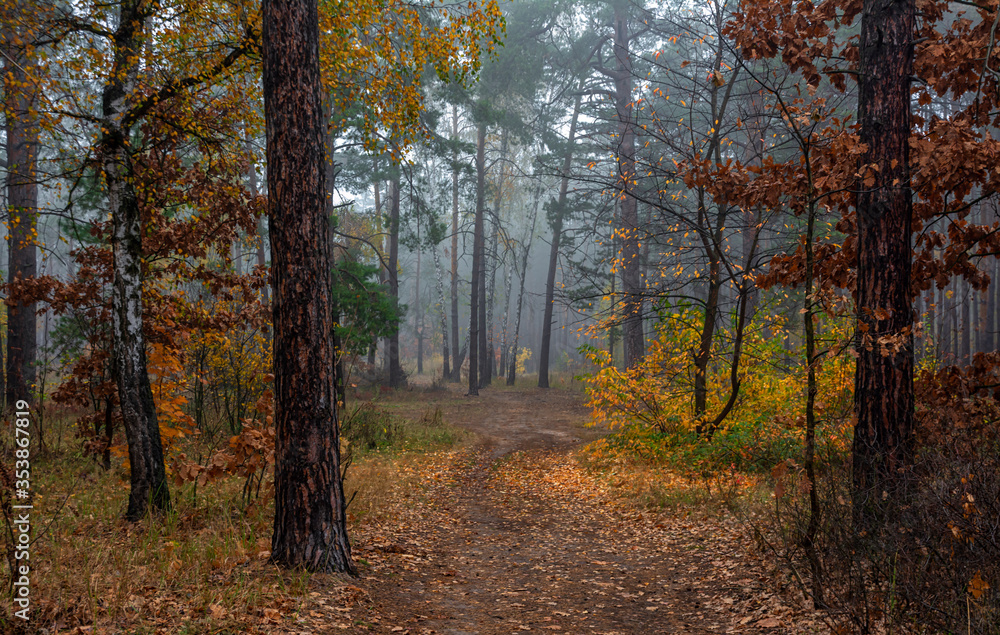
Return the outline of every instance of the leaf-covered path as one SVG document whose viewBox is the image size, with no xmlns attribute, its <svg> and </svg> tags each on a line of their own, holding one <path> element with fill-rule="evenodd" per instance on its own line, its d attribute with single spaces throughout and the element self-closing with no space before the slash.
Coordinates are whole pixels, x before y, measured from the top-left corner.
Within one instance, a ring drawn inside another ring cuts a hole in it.
<svg viewBox="0 0 1000 635">
<path fill-rule="evenodd" d="M 354 601 L 350 610 L 335 616 L 335 626 L 360 632 L 435 633 L 460 634 L 539 632 L 592 633 L 672 633 L 785 632 L 789 616 L 782 620 L 781 602 L 766 592 L 739 544 L 742 539 L 732 526 L 644 512 L 615 499 L 573 456 L 574 449 L 597 433 L 583 426 L 588 416 L 579 393 L 534 390 L 513 392 L 487 391 L 477 398 L 443 400 L 444 420 L 475 432 L 475 442 L 463 449 L 434 455 L 419 468 L 424 491 L 396 517 L 355 537 L 355 556 L 362 564 L 363 578 L 339 593 Z"/>
</svg>

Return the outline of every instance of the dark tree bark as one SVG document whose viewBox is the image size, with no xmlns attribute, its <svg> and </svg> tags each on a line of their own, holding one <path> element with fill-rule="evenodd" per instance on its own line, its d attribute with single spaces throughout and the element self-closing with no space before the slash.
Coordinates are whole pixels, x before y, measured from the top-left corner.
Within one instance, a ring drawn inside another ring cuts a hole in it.
<svg viewBox="0 0 1000 635">
<path fill-rule="evenodd" d="M 389 249 L 387 268 L 387 278 L 391 300 L 395 306 L 399 306 L 398 256 L 399 246 L 400 212 L 400 187 L 398 172 L 391 182 L 392 190 L 390 208 Z M 404 385 L 405 379 L 400 362 L 399 353 L 399 332 L 397 328 L 388 338 L 387 354 L 388 358 L 388 385 L 392 388 L 399 388 Z"/>
<path fill-rule="evenodd" d="M 341 477 L 334 372 L 335 353 L 332 333 L 330 223 L 325 207 L 324 141 L 318 46 L 318 14 L 315 0 L 265 0 L 263 6 L 263 54 L 270 230 L 273 271 L 273 293 L 275 418 L 275 517 L 271 559 L 280 565 L 318 571 L 353 571 L 345 520 L 345 501 Z"/>
<path fill-rule="evenodd" d="M 37 272 L 37 249 L 35 237 L 38 195 L 36 171 L 39 139 L 38 123 L 32 112 L 37 108 L 35 82 L 26 73 L 34 68 L 32 58 L 15 41 L 26 36 L 5 29 L 3 40 L 5 56 L 4 73 L 8 115 L 6 119 L 7 149 L 7 198 L 9 223 L 8 262 L 8 282 L 33 279 Z M 8 326 L 5 393 L 8 406 L 21 399 L 34 403 L 36 376 L 36 306 L 34 302 L 23 303 L 13 296 L 8 298 Z M 22 7 L 14 6 L 15 12 Z"/>
<path fill-rule="evenodd" d="M 127 0 L 120 5 L 119 26 L 113 35 L 114 49 L 113 65 L 102 94 L 103 116 L 98 148 L 112 219 L 112 245 L 114 269 L 112 304 L 116 378 L 120 405 L 128 444 L 130 468 L 130 492 L 126 518 L 133 521 L 144 518 L 150 504 L 156 509 L 169 509 L 170 501 L 157 416 L 146 365 L 146 343 L 143 328 L 142 271 L 142 237 L 139 205 L 133 185 L 133 169 L 129 141 L 133 119 L 128 111 L 128 101 L 136 87 L 146 14 L 141 0 Z"/>
<path fill-rule="evenodd" d="M 635 180 L 635 135 L 633 117 L 632 72 L 628 11 L 630 4 L 619 1 L 615 6 L 614 21 L 615 36 L 614 43 L 614 53 L 617 64 L 614 76 L 615 90 L 615 104 L 619 127 L 617 156 L 621 203 L 620 228 L 622 235 L 622 248 L 620 252 L 623 300 L 622 308 L 623 342 L 626 367 L 632 368 L 641 362 L 645 354 L 645 344 L 642 315 L 642 297 L 641 262 L 637 202 L 634 194 Z"/>
<path fill-rule="evenodd" d="M 469 395 L 478 395 L 480 366 L 481 362 L 480 352 L 484 352 L 485 344 L 482 330 L 485 325 L 481 323 L 480 313 L 485 321 L 485 311 L 481 311 L 483 301 L 482 284 L 485 278 L 483 272 L 485 196 L 485 147 L 486 127 L 485 123 L 479 123 L 477 131 L 477 144 L 476 167 L 477 179 L 475 220 L 474 225 L 473 256 L 470 291 L 469 364 Z"/>
<path fill-rule="evenodd" d="M 860 40 L 858 121 L 860 125 L 860 140 L 868 149 L 860 159 L 857 204 L 858 240 L 857 308 L 858 331 L 855 400 L 856 421 L 853 448 L 854 519 L 862 524 L 875 517 L 884 491 L 895 497 L 902 472 L 913 460 L 913 353 L 911 295 L 911 226 L 912 208 L 909 167 L 910 101 L 910 78 L 912 73 L 915 8 L 913 0 L 864 0 Z"/>
<path fill-rule="evenodd" d="M 549 375 L 551 340 L 551 331 L 553 322 L 555 278 L 558 265 L 558 258 L 567 201 L 571 166 L 576 132 L 582 100 L 582 93 L 579 93 L 576 99 L 568 133 L 566 150 L 563 158 L 562 177 L 558 199 L 549 219 L 552 230 L 549 259 L 545 291 L 545 300 L 539 356 L 538 387 L 549 388 Z"/>
</svg>

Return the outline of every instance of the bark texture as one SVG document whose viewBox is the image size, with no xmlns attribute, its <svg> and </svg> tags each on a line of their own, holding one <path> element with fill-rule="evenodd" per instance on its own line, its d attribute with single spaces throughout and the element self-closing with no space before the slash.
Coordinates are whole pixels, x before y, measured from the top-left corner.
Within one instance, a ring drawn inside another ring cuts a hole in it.
<svg viewBox="0 0 1000 635">
<path fill-rule="evenodd" d="M 6 111 L 7 159 L 7 198 L 9 221 L 8 282 L 35 278 L 37 271 L 37 249 L 35 235 L 37 215 L 38 192 L 36 175 L 39 135 L 38 123 L 32 113 L 37 106 L 35 84 L 28 74 L 33 68 L 32 60 L 21 47 L 13 43 L 25 38 L 25 33 L 16 33 L 8 27 L 3 34 L 4 58 L 4 91 L 7 95 Z M 16 297 L 8 297 L 8 342 L 5 391 L 7 404 L 12 404 L 21 398 L 33 403 L 36 377 L 36 304 L 19 302 Z M 16 3 L 11 8 L 16 12 L 24 8 Z"/>
<path fill-rule="evenodd" d="M 318 43 L 318 14 L 315 0 L 265 0 L 263 7 L 263 58 L 271 252 L 272 256 L 275 399 L 275 515 L 271 558 L 277 564 L 317 571 L 354 572 L 345 525 L 345 501 L 340 471 L 339 436 L 334 379 L 335 350 L 332 336 L 330 222 L 325 209 L 325 165 Z"/>
<path fill-rule="evenodd" d="M 859 251 L 857 291 L 858 332 L 855 395 L 856 422 L 853 446 L 855 520 L 871 519 L 880 505 L 885 491 L 894 498 L 901 473 L 913 458 L 913 359 L 912 316 L 910 292 L 912 207 L 909 170 L 910 78 L 912 72 L 915 7 L 913 0 L 864 0 L 860 40 L 859 112 L 860 140 L 869 148 L 861 158 L 857 203 Z"/>
<path fill-rule="evenodd" d="M 146 344 L 143 327 L 142 270 L 142 239 L 140 211 L 133 183 L 133 170 L 129 145 L 132 117 L 128 110 L 128 102 L 135 89 L 146 17 L 141 0 L 128 0 L 120 5 L 119 25 L 114 34 L 114 59 L 112 69 L 102 94 L 102 132 L 98 147 L 112 219 L 112 245 L 114 269 L 113 292 L 113 325 L 115 345 L 115 370 L 121 410 L 128 444 L 130 468 L 130 492 L 126 518 L 135 521 L 144 517 L 150 504 L 155 509 L 168 509 L 170 501 L 157 416 L 146 365 Z"/>
</svg>

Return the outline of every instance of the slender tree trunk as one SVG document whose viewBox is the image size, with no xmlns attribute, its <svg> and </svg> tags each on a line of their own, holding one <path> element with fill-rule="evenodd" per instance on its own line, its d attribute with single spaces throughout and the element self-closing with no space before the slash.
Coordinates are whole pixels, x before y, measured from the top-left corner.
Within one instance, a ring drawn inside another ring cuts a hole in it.
<svg viewBox="0 0 1000 635">
<path fill-rule="evenodd" d="M 559 195 L 555 209 L 550 212 L 549 221 L 552 231 L 545 291 L 545 300 L 539 356 L 538 387 L 549 388 L 549 375 L 551 340 L 551 331 L 553 322 L 555 279 L 558 266 L 559 251 L 568 195 L 568 191 L 576 131 L 583 97 L 578 93 L 575 102 L 567 138 L 567 144 L 563 158 L 562 173 Z"/>
<path fill-rule="evenodd" d="M 116 378 L 120 405 L 129 448 L 130 476 L 130 493 L 126 518 L 135 522 L 145 516 L 150 504 L 156 509 L 167 509 L 170 505 L 159 427 L 146 364 L 146 343 L 143 328 L 142 271 L 142 235 L 139 205 L 134 188 L 132 154 L 128 146 L 131 130 L 128 124 L 127 101 L 135 89 L 139 71 L 138 62 L 142 44 L 145 15 L 141 0 L 128 0 L 120 5 L 119 25 L 114 34 L 114 59 L 110 75 L 103 91 L 103 116 L 98 151 L 105 181 L 108 203 L 112 213 L 112 244 L 114 271 L 112 304 Z"/>
<path fill-rule="evenodd" d="M 718 314 L 719 300 L 719 292 L 721 284 L 720 258 L 713 240 L 704 240 L 709 263 L 708 272 L 708 286 L 702 330 L 698 349 L 695 354 L 694 363 L 695 368 L 694 387 L 695 404 L 694 408 L 695 418 L 699 421 L 697 428 L 699 435 L 705 431 L 704 420 L 707 410 L 707 373 Z M 705 192 L 700 188 L 698 193 L 699 207 L 699 225 L 707 230 L 707 211 L 705 207 Z"/>
<path fill-rule="evenodd" d="M 331 255 L 325 200 L 324 151 L 318 44 L 318 12 L 315 0 L 265 0 L 263 6 L 263 60 L 271 250 L 273 262 L 274 385 L 275 389 L 275 515 L 271 559 L 278 564 L 316 571 L 354 571 L 346 528 L 346 508 L 340 469 L 339 436 L 334 378 L 335 351 L 332 334 Z"/>
<path fill-rule="evenodd" d="M 457 148 L 453 151 L 452 164 L 452 225 L 451 248 L 451 327 L 452 347 L 453 355 L 459 355 L 459 288 L 458 265 L 459 189 L 459 174 L 458 153 Z M 458 119 L 457 106 L 452 105 L 452 135 L 453 142 L 457 143 L 458 135 Z M 461 367 L 464 360 L 456 358 L 453 365 L 453 381 L 461 382 Z"/>
<path fill-rule="evenodd" d="M 382 224 L 382 207 L 380 195 L 380 183 L 377 179 L 373 185 L 375 208 L 376 238 L 379 265 L 378 270 L 379 284 L 383 287 L 386 283 L 385 269 L 382 259 L 385 253 L 385 243 Z M 373 338 L 373 342 L 369 347 L 368 363 L 373 369 L 376 363 L 377 347 L 378 338 Z M 376 179 L 378 178 L 378 164 L 377 157 L 373 159 L 373 173 Z"/>
<path fill-rule="evenodd" d="M 868 148 L 860 160 L 857 205 L 858 241 L 857 306 L 858 333 L 855 396 L 856 421 L 853 448 L 854 519 L 862 526 L 877 516 L 883 491 L 894 497 L 901 473 L 913 460 L 913 367 L 912 316 L 910 292 L 912 206 L 909 169 L 910 79 L 912 72 L 915 11 L 914 0 L 864 0 L 860 40 L 858 121 L 860 126 L 860 140 Z M 864 167 L 875 164 L 879 170 Z"/>
<path fill-rule="evenodd" d="M 443 352 L 443 372 L 442 376 L 444 380 L 449 380 L 452 375 L 450 367 L 449 334 L 447 318 L 447 312 L 442 269 L 438 252 L 435 246 L 432 251 L 434 260 L 438 294 L 439 298 L 440 318 Z"/>
<path fill-rule="evenodd" d="M 632 68 L 629 27 L 627 13 L 628 3 L 618 2 L 615 7 L 614 22 L 615 33 L 614 52 L 617 63 L 615 77 L 615 104 L 619 127 L 619 133 L 617 150 L 618 176 L 620 180 L 622 249 L 620 255 L 623 299 L 622 314 L 625 367 L 632 368 L 639 364 L 645 356 L 645 343 L 642 325 L 642 290 L 639 227 L 635 194 L 635 137 L 633 117 Z"/>
<path fill-rule="evenodd" d="M 470 293 L 469 362 L 469 396 L 477 396 L 479 387 L 480 341 L 484 333 L 480 330 L 484 327 L 480 319 L 481 305 L 483 301 L 480 282 L 483 278 L 482 266 L 484 245 L 485 183 L 485 147 L 486 127 L 485 123 L 479 123 L 477 131 L 477 144 L 476 167 L 477 178 L 476 199 L 476 209 L 474 227 L 473 254 Z M 485 321 L 485 311 L 482 311 L 483 321 Z M 486 348 L 484 342 L 481 348 Z"/>
<path fill-rule="evenodd" d="M 520 328 L 526 282 L 526 276 L 531 246 L 533 242 L 538 213 L 540 191 L 536 191 L 530 226 L 523 252 L 519 280 L 519 288 L 515 316 L 515 323 L 508 356 L 508 370 L 506 386 L 515 386 Z"/>
<path fill-rule="evenodd" d="M 401 194 L 398 172 L 394 177 L 391 184 L 392 190 L 391 197 L 389 237 L 389 251 L 387 276 L 391 301 L 395 307 L 399 306 L 398 257 L 400 222 L 400 202 Z M 399 332 L 397 328 L 389 337 L 387 349 L 388 361 L 388 385 L 392 388 L 401 388 L 405 382 L 399 356 Z"/>
<path fill-rule="evenodd" d="M 959 285 L 961 292 L 958 296 L 961 308 L 962 322 L 962 329 L 960 333 L 960 364 L 967 365 L 971 362 L 971 353 L 972 337 L 974 325 L 971 308 L 973 292 L 970 285 L 965 283 L 963 279 L 959 279 Z"/>
<path fill-rule="evenodd" d="M 485 233 L 485 151 L 486 125 L 481 122 L 477 136 L 477 216 L 482 216 L 481 223 L 477 225 L 478 237 L 480 244 L 478 260 L 478 276 L 474 276 L 474 283 L 478 288 L 477 320 L 478 326 L 477 336 L 474 340 L 475 345 L 478 349 L 478 379 L 480 388 L 487 387 L 489 378 L 488 341 L 487 331 L 489 327 L 487 319 L 486 266 Z"/>
<path fill-rule="evenodd" d="M 12 25 L 4 25 L 3 41 L 5 56 L 4 91 L 7 96 L 7 110 L 6 125 L 7 147 L 8 261 L 8 283 L 35 279 L 37 271 L 37 250 L 35 232 L 38 211 L 37 160 L 39 140 L 39 126 L 34 112 L 38 109 L 36 79 L 30 76 L 35 70 L 34 61 L 24 50 L 23 45 L 13 43 L 19 39 L 31 39 L 30 33 L 14 33 Z M 20 399 L 34 404 L 36 373 L 36 304 L 21 302 L 14 291 L 8 297 L 7 351 L 5 392 L 7 406 L 11 407 Z M 23 8 L 16 3 L 15 12 Z"/>
<path fill-rule="evenodd" d="M 997 322 L 996 318 L 997 304 L 996 300 L 998 291 L 1000 288 L 1000 259 L 993 258 L 991 265 L 992 269 L 991 282 L 987 290 L 987 303 L 986 342 L 985 351 L 993 351 L 997 349 L 996 340 Z"/>
<path fill-rule="evenodd" d="M 417 250 L 416 272 L 415 285 L 415 327 L 417 342 L 417 374 L 423 374 L 423 320 L 420 291 L 421 257 L 421 249 L 418 245 Z"/>
<path fill-rule="evenodd" d="M 256 170 L 255 154 L 249 129 L 245 133 L 245 150 L 250 160 L 247 176 L 250 196 L 255 199 L 260 195 Z M 265 214 L 259 218 L 257 224 L 257 230 L 259 241 L 255 254 L 257 266 L 263 269 L 266 265 L 265 243 L 267 239 L 266 223 L 267 219 Z M 262 290 L 262 300 L 265 305 L 269 302 L 270 284 L 265 284 Z"/>
</svg>

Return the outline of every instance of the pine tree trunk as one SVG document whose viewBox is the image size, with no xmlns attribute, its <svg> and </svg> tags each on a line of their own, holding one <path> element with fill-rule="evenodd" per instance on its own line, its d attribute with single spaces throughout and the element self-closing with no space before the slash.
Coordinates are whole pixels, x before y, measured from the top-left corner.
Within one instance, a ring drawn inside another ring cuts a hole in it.
<svg viewBox="0 0 1000 635">
<path fill-rule="evenodd" d="M 910 291 L 912 206 L 909 169 L 910 79 L 912 74 L 915 9 L 913 0 L 864 0 L 860 40 L 858 121 L 860 126 L 860 141 L 868 148 L 860 160 L 857 205 L 858 241 L 857 308 L 858 331 L 855 400 L 856 421 L 853 448 L 853 477 L 855 522 L 862 526 L 881 515 L 879 508 L 885 491 L 895 497 L 902 472 L 913 460 L 913 365 L 912 312 Z M 882 347 L 883 338 L 888 338 L 895 346 Z M 875 163 L 879 170 L 865 168 Z"/>
<path fill-rule="evenodd" d="M 38 211 L 37 162 L 39 139 L 38 123 L 33 113 L 37 108 L 35 82 L 27 73 L 35 69 L 32 59 L 21 46 L 13 43 L 17 38 L 30 39 L 30 34 L 14 32 L 12 25 L 4 25 L 4 74 L 8 116 L 6 120 L 8 234 L 8 282 L 34 279 L 37 272 L 37 252 L 35 232 Z M 8 298 L 7 348 L 5 394 L 8 408 L 21 399 L 34 403 L 36 375 L 36 306 L 34 302 L 23 303 L 12 293 Z"/>
<path fill-rule="evenodd" d="M 526 277 L 531 245 L 534 239 L 534 234 L 537 220 L 539 201 L 539 192 L 536 192 L 530 227 L 523 253 L 519 281 L 519 288 L 516 307 L 515 322 L 508 355 L 508 371 L 506 385 L 511 386 L 515 385 L 519 338 L 524 295 L 526 286 Z"/>
<path fill-rule="evenodd" d="M 386 273 L 389 287 L 390 299 L 394 306 L 399 307 L 398 255 L 399 249 L 400 214 L 400 200 L 401 196 L 398 172 L 392 180 L 389 237 L 389 253 Z M 388 358 L 388 386 L 392 388 L 401 388 L 405 382 L 399 355 L 399 332 L 397 328 L 388 338 L 387 354 Z"/>
<path fill-rule="evenodd" d="M 486 127 L 485 123 L 479 123 L 477 131 L 477 144 L 476 167 L 477 180 L 476 197 L 476 207 L 474 227 L 473 254 L 470 293 L 469 362 L 469 386 L 468 395 L 473 396 L 478 395 L 481 350 L 485 349 L 484 332 L 485 311 L 481 311 L 484 298 L 481 283 L 484 279 L 482 268 L 484 247 L 485 181 L 485 147 Z"/>
<path fill-rule="evenodd" d="M 559 251 L 566 208 L 575 137 L 582 101 L 582 95 L 578 93 L 575 103 L 568 133 L 566 150 L 563 158 L 562 173 L 559 195 L 555 208 L 550 214 L 549 219 L 552 233 L 545 291 L 545 300 L 539 356 L 538 387 L 549 388 L 549 375 L 551 340 L 551 332 L 553 321 L 555 279 L 558 266 Z"/>
<path fill-rule="evenodd" d="M 996 341 L 997 319 L 996 321 L 997 301 L 997 294 L 1000 287 L 1000 259 L 994 258 L 991 264 L 992 269 L 991 282 L 987 291 L 987 299 L 986 344 L 984 348 L 985 351 L 993 351 L 997 349 Z"/>
<path fill-rule="evenodd" d="M 961 304 L 962 328 L 960 335 L 960 364 L 967 365 L 971 362 L 971 351 L 972 333 L 974 329 L 971 308 L 973 292 L 970 285 L 965 282 L 964 279 L 959 279 L 959 285 L 962 291 L 958 296 Z"/>
<path fill-rule="evenodd" d="M 275 398 L 275 513 L 271 560 L 281 565 L 317 571 L 354 571 L 346 531 L 345 501 L 341 476 L 334 370 L 335 356 L 332 323 L 330 224 L 325 205 L 324 144 L 318 49 L 318 12 L 315 0 L 265 0 L 263 6 L 263 60 L 271 250 L 273 263 L 274 386 Z"/>
<path fill-rule="evenodd" d="M 642 323 L 641 262 L 637 202 L 634 194 L 635 180 L 635 137 L 633 117 L 632 72 L 629 26 L 626 12 L 630 6 L 626 3 L 616 3 L 614 21 L 615 32 L 614 53 L 617 63 L 615 77 L 615 104 L 619 127 L 619 135 L 617 141 L 618 184 L 621 200 L 620 228 L 622 235 L 622 246 L 620 257 L 623 299 L 622 311 L 623 339 L 626 367 L 631 368 L 639 364 L 645 356 L 645 343 Z"/>
<path fill-rule="evenodd" d="M 443 276 L 440 258 L 436 246 L 432 251 L 434 260 L 438 295 L 439 296 L 440 318 L 443 352 L 443 379 L 447 381 L 451 378 L 452 374 L 450 366 L 449 335 L 447 317 L 446 300 L 444 291 Z"/>
<path fill-rule="evenodd" d="M 459 175 L 458 154 L 457 149 L 453 151 L 452 164 L 452 222 L 451 255 L 451 327 L 452 349 L 455 359 L 452 366 L 453 370 L 452 382 L 461 382 L 461 367 L 464 359 L 458 359 L 459 351 L 459 325 L 458 246 L 459 194 Z M 458 130 L 458 121 L 457 106 L 452 106 L 452 127 L 453 139 L 457 144 Z"/>
</svg>

